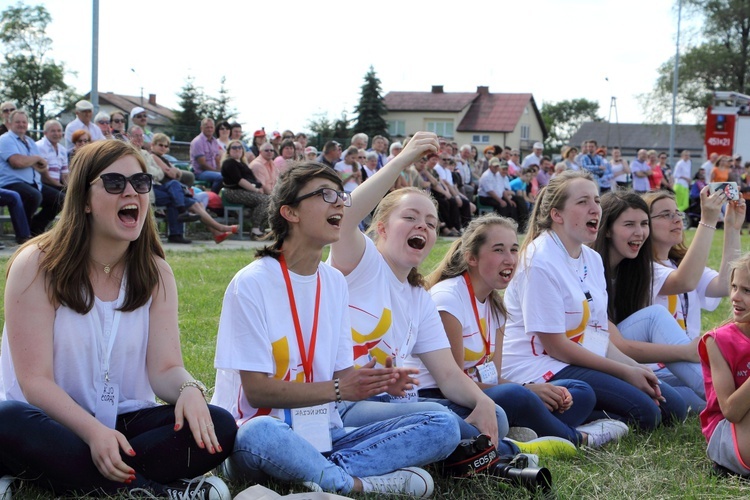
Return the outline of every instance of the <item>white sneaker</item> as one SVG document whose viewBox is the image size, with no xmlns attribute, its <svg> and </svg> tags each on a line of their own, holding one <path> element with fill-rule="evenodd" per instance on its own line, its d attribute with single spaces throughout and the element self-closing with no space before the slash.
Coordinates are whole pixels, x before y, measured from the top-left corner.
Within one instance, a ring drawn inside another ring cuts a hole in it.
<svg viewBox="0 0 750 500">
<path fill-rule="evenodd" d="M 11 487 L 13 482 L 15 481 L 15 477 L 8 475 L 0 477 L 0 500 L 12 500 L 12 491 Z"/>
<path fill-rule="evenodd" d="M 600 419 L 588 423 L 578 427 L 576 431 L 588 434 L 588 439 L 586 445 L 592 448 L 598 448 L 611 441 L 615 441 L 627 435 L 629 430 L 625 423 L 611 419 Z"/>
<path fill-rule="evenodd" d="M 538 438 L 537 433 L 531 429 L 526 427 L 510 427 L 510 428 L 506 437 L 515 441 L 524 442 L 531 441 Z"/>
<path fill-rule="evenodd" d="M 411 496 L 419 498 L 431 498 L 434 488 L 433 480 L 429 473 L 420 468 L 414 467 L 407 467 L 388 474 L 360 478 L 362 482 L 364 493 L 373 492 L 391 494 L 399 494 Z"/>
</svg>

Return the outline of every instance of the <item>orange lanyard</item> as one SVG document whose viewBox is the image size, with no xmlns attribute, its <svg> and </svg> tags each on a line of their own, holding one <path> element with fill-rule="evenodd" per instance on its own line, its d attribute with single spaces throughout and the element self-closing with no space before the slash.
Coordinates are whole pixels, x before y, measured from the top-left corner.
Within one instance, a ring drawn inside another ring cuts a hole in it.
<svg viewBox="0 0 750 500">
<path fill-rule="evenodd" d="M 467 286 L 470 303 L 471 303 L 480 334 L 484 344 L 486 356 L 488 360 L 491 359 L 492 351 L 491 353 L 490 330 L 489 326 L 490 322 L 490 318 L 488 316 L 486 319 L 488 327 L 486 337 L 483 331 L 479 315 L 472 283 L 468 271 L 464 271 L 463 276 Z"/>
<path fill-rule="evenodd" d="M 309 358 L 306 353 L 295 298 L 287 265 L 282 253 L 279 259 L 287 290 L 296 334 L 299 351 L 305 376 L 305 381 L 309 383 L 313 382 L 313 364 L 317 335 L 317 331 L 321 289 L 319 272 L 316 272 L 317 282 L 313 323 L 309 349 Z"/>
</svg>

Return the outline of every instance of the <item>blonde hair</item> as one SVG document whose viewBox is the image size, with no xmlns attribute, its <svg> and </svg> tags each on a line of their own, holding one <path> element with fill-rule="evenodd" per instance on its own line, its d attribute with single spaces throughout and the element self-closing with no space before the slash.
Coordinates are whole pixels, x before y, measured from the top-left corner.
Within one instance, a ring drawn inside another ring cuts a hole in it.
<svg viewBox="0 0 750 500">
<path fill-rule="evenodd" d="M 235 145 L 235 144 L 239 145 L 243 147 L 243 153 L 239 160 L 242 163 L 246 165 L 248 164 L 247 162 L 243 144 L 239 139 L 234 139 L 229 142 L 226 147 L 222 156 L 221 161 L 222 163 L 228 159 L 231 158 L 230 153 L 231 146 Z"/>
<path fill-rule="evenodd" d="M 518 227 L 517 223 L 509 218 L 490 213 L 472 220 L 464 230 L 462 237 L 453 242 L 450 248 L 434 271 L 425 278 L 425 285 L 427 289 L 442 281 L 459 276 L 468 270 L 467 255 L 477 257 L 481 248 L 487 241 L 486 235 L 489 229 L 494 226 L 500 226 L 511 230 L 515 233 Z M 500 294 L 499 290 L 492 290 L 488 297 L 491 311 L 496 321 L 500 318 L 507 319 L 507 312 Z"/>
<path fill-rule="evenodd" d="M 412 187 L 405 187 L 393 191 L 384 197 L 376 208 L 370 225 L 367 232 L 372 238 L 377 245 L 379 238 L 377 231 L 378 224 L 386 222 L 405 196 L 411 194 L 417 194 L 425 197 L 430 200 L 437 212 L 437 203 L 431 195 L 420 188 Z M 419 272 L 417 268 L 412 268 L 407 278 L 407 280 L 411 286 L 420 287 L 424 287 L 424 278 Z"/>
</svg>

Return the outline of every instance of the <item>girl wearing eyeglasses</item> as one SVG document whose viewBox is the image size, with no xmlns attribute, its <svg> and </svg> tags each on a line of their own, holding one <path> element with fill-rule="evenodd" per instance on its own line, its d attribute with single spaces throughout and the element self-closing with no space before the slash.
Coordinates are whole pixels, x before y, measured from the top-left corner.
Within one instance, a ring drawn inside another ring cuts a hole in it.
<svg viewBox="0 0 750 500">
<path fill-rule="evenodd" d="M 228 202 L 241 204 L 251 209 L 250 221 L 251 227 L 251 238 L 261 238 L 264 234 L 264 230 L 268 223 L 268 207 L 270 200 L 269 195 L 264 193 L 262 186 L 247 163 L 244 146 L 240 140 L 231 140 L 225 152 L 222 161 L 221 173 L 223 178 L 223 196 Z"/>
<path fill-rule="evenodd" d="M 201 475 L 219 465 L 231 451 L 237 428 L 227 411 L 206 405 L 203 386 L 185 370 L 181 356 L 177 314 L 177 291 L 174 276 L 164 257 L 149 206 L 151 178 L 139 153 L 131 145 L 118 141 L 99 141 L 81 150 L 74 161 L 61 218 L 52 229 L 21 246 L 8 263 L 5 335 L 2 340 L 0 403 L 0 475 L 12 475 L 52 491 L 54 495 L 93 494 L 97 496 L 114 495 L 126 490 L 143 489 L 159 496 L 210 494 L 217 498 L 230 498 L 227 487 L 218 478 Z M 156 396 L 168 404 L 158 405 Z"/>
<path fill-rule="evenodd" d="M 701 193 L 701 219 L 689 248 L 684 243 L 683 221 L 673 194 L 665 191 L 648 193 L 643 196 L 649 208 L 653 229 L 652 239 L 653 253 L 653 283 L 652 302 L 666 307 L 691 341 L 696 345 L 702 332 L 701 321 L 701 309 L 714 310 L 729 292 L 730 263 L 740 256 L 740 234 L 746 211 L 745 200 L 728 201 L 725 193 L 720 190 L 708 195 L 708 188 L 704 187 Z M 718 272 L 706 267 L 721 208 L 725 202 L 722 259 Z M 677 380 L 667 372 L 656 370 L 657 375 L 679 389 L 688 401 L 692 394 Z M 705 407 L 705 397 L 702 388 L 693 391 L 698 395 Z"/>
</svg>

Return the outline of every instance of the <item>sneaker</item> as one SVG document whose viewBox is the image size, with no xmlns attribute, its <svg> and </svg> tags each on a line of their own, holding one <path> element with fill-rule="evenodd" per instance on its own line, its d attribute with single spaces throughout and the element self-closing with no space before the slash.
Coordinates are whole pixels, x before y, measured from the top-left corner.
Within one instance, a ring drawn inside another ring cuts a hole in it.
<svg viewBox="0 0 750 500">
<path fill-rule="evenodd" d="M 506 437 L 515 441 L 527 442 L 538 438 L 537 433 L 531 429 L 526 427 L 510 427 L 510 428 Z"/>
<path fill-rule="evenodd" d="M 433 480 L 429 473 L 420 468 L 414 467 L 407 467 L 388 474 L 360 478 L 363 485 L 363 490 L 365 493 L 372 492 L 388 494 L 402 494 L 419 498 L 431 498 L 434 488 Z"/>
<path fill-rule="evenodd" d="M 180 213 L 177 217 L 177 221 L 181 223 L 185 223 L 196 222 L 200 220 L 200 216 L 198 214 L 194 214 L 186 212 L 182 212 L 184 213 Z"/>
<path fill-rule="evenodd" d="M 186 239 L 183 234 L 179 234 L 175 235 L 169 235 L 168 238 L 168 242 L 170 243 L 181 244 L 191 244 L 193 240 Z"/>
<path fill-rule="evenodd" d="M 309 491 L 314 492 L 324 492 L 324 491 L 317 483 L 310 481 L 305 481 L 304 483 L 303 481 L 303 486 L 307 488 Z"/>
<path fill-rule="evenodd" d="M 562 438 L 551 436 L 546 436 L 526 442 L 508 440 L 517 446 L 521 453 L 528 453 L 546 457 L 568 457 L 577 455 L 577 447 L 571 442 Z"/>
<path fill-rule="evenodd" d="M 11 486 L 15 479 L 15 477 L 9 475 L 5 475 L 0 478 L 0 500 L 12 500 L 12 491 Z"/>
<path fill-rule="evenodd" d="M 611 441 L 615 441 L 627 435 L 629 430 L 625 423 L 611 419 L 599 419 L 575 428 L 579 432 L 588 434 L 587 446 L 593 448 L 598 448 Z"/>
<path fill-rule="evenodd" d="M 230 491 L 225 483 L 219 478 L 215 476 L 199 476 L 190 480 L 186 479 L 180 480 L 165 487 L 164 494 L 169 498 L 175 500 L 231 500 L 232 498 Z"/>
</svg>

